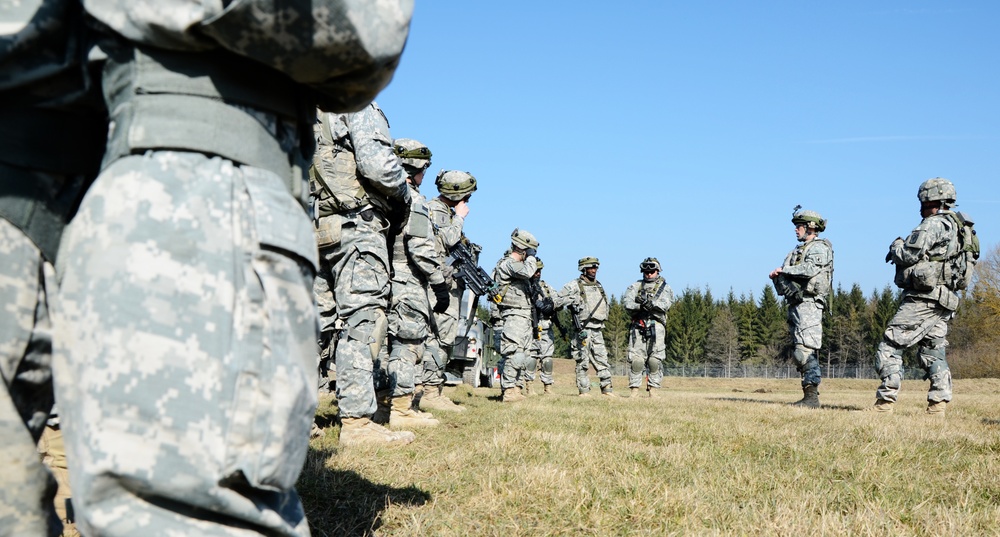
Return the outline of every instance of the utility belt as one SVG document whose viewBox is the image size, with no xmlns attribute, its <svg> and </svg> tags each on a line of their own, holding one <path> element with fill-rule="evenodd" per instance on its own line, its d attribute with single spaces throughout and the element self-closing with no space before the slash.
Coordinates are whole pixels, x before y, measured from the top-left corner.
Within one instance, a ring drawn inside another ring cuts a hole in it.
<svg viewBox="0 0 1000 537">
<path fill-rule="evenodd" d="M 313 137 L 311 129 L 316 109 L 303 98 L 300 87 L 283 74 L 224 51 L 185 53 L 124 46 L 113 52 L 105 67 L 104 86 L 115 127 L 109 139 L 103 166 L 107 166 L 118 158 L 152 149 L 186 150 L 221 156 L 238 163 L 272 171 L 284 180 L 291 193 L 300 200 L 305 199 L 304 177 L 308 162 L 303 155 L 311 155 Z"/>
</svg>

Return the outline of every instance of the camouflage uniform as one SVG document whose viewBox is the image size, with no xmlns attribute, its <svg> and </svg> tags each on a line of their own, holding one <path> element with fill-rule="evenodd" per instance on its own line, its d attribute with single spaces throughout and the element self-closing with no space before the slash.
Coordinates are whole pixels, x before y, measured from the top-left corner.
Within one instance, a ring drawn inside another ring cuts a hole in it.
<svg viewBox="0 0 1000 537">
<path fill-rule="evenodd" d="M 609 314 L 609 304 L 602 285 L 597 280 L 591 281 L 582 276 L 566 284 L 559 293 L 569 306 L 578 310 L 583 331 L 575 333 L 571 341 L 571 353 L 576 362 L 576 375 L 578 391 L 581 395 L 590 393 L 591 383 L 587 373 L 589 366 L 593 365 L 599 378 L 602 393 L 609 394 L 613 393 L 612 380 L 607 349 L 604 342 L 602 331 Z"/>
<path fill-rule="evenodd" d="M 534 339 L 530 349 L 532 358 L 529 362 L 529 367 L 525 370 L 525 382 L 534 382 L 536 366 L 539 371 L 539 378 L 544 386 L 550 386 L 554 383 L 553 372 L 554 338 L 553 327 L 553 315 L 540 317 L 537 328 L 538 337 Z M 538 283 L 542 297 L 552 300 L 555 310 L 562 306 L 564 301 L 559 301 L 555 291 L 544 281 L 539 278 Z"/>
<path fill-rule="evenodd" d="M 503 331 L 501 337 L 501 353 L 504 361 L 501 374 L 501 388 L 505 391 L 513 389 L 523 382 L 522 376 L 529 365 L 530 360 L 529 356 L 530 348 L 534 340 L 535 329 L 532 325 L 532 307 L 528 280 L 536 273 L 536 258 L 529 255 L 519 262 L 509 253 L 498 261 L 493 273 L 493 280 L 500 286 L 503 299 L 499 304 L 499 310 L 503 320 Z"/>
<path fill-rule="evenodd" d="M 102 171 L 66 231 L 57 268 L 63 279 L 59 298 L 56 378 L 79 529 L 89 535 L 309 535 L 308 526 L 294 487 L 305 459 L 316 402 L 316 314 L 311 289 L 317 264 L 315 236 L 305 209 L 306 171 L 313 119 L 313 97 L 326 109 L 347 110 L 363 106 L 388 80 L 405 43 L 411 5 L 365 5 L 345 13 L 338 2 L 319 2 L 315 5 L 244 3 L 192 5 L 172 1 L 124 2 L 93 0 L 86 3 L 89 14 L 111 29 L 101 47 L 108 55 L 102 82 L 113 126 Z M 377 33 L 377 44 L 364 39 Z M 316 21 L 297 26 L 288 21 Z"/>
<path fill-rule="evenodd" d="M 86 60 L 89 44 L 79 2 L 64 0 L 28 0 L 19 2 L 2 2 L 0 9 L 0 140 L 0 262 L 0 413 L 0 536 L 59 535 L 61 524 L 52 507 L 57 485 L 35 451 L 54 402 L 52 375 L 53 308 L 57 292 L 54 264 L 62 232 L 87 184 L 98 173 L 108 125 L 98 87 L 92 83 Z"/>
<path fill-rule="evenodd" d="M 821 371 L 817 354 L 822 345 L 822 316 L 831 290 L 834 256 L 832 245 L 828 240 L 815 237 L 803 241 L 787 255 L 783 262 L 781 271 L 773 281 L 778 294 L 784 296 L 789 307 L 787 317 L 794 345 L 793 356 L 801 376 L 801 384 L 808 398 L 813 391 L 810 387 L 817 388 L 821 381 Z M 822 226 L 825 230 L 825 219 Z"/>
<path fill-rule="evenodd" d="M 450 288 L 450 301 L 446 312 L 433 314 L 436 333 L 428 339 L 423 360 L 422 384 L 429 388 L 442 385 L 444 381 L 444 369 L 447 364 L 449 353 L 457 337 L 462 295 L 465 289 L 462 283 L 453 278 L 449 278 Z M 455 210 L 447 205 L 439 196 L 428 201 L 431 222 L 434 233 L 436 247 L 440 256 L 446 258 L 452 247 L 463 239 L 464 218 L 455 214 Z"/>
<path fill-rule="evenodd" d="M 665 338 L 667 311 L 671 306 L 674 299 L 672 290 L 661 275 L 651 280 L 642 279 L 630 285 L 623 296 L 622 305 L 633 321 L 630 327 L 628 353 L 630 366 L 629 373 L 629 389 L 637 389 L 641 387 L 644 372 L 648 369 L 647 390 L 660 389 L 663 375 L 663 362 L 665 358 Z"/>
<path fill-rule="evenodd" d="M 903 289 L 901 306 L 890 321 L 876 352 L 875 367 L 882 382 L 875 394 L 879 402 L 893 403 L 897 400 L 903 374 L 902 354 L 905 348 L 919 344 L 918 356 L 920 365 L 930 382 L 927 399 L 930 404 L 951 402 L 952 396 L 952 378 L 946 358 L 948 323 L 953 316 L 959 302 L 959 297 L 942 276 L 946 258 L 953 254 L 957 246 L 959 230 L 949 210 L 943 209 L 937 213 L 926 216 L 905 241 L 899 237 L 892 243 L 887 259 L 895 264 L 897 272 L 896 283 Z M 930 275 L 919 283 L 920 275 Z"/>
<path fill-rule="evenodd" d="M 435 247 L 429 219 L 426 199 L 416 189 L 411 187 L 411 211 L 406 230 L 395 238 L 392 255 L 392 302 L 389 315 L 390 354 L 389 359 L 389 372 L 393 398 L 413 394 L 416 380 L 416 366 L 422 359 L 426 340 L 434 334 L 430 331 L 431 306 L 427 291 L 429 286 L 444 284 L 445 280 L 442 270 L 443 261 Z"/>
</svg>

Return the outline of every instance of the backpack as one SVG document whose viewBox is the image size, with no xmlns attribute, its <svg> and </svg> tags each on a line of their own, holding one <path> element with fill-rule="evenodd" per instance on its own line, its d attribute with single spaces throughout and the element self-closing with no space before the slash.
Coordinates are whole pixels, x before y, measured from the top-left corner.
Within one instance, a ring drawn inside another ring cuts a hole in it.
<svg viewBox="0 0 1000 537">
<path fill-rule="evenodd" d="M 965 212 L 949 212 L 948 217 L 956 224 L 958 241 L 957 248 L 944 259 L 932 259 L 943 261 L 943 284 L 953 291 L 966 290 L 971 282 L 976 264 L 980 256 L 980 243 L 974 227 L 974 222 Z"/>
</svg>

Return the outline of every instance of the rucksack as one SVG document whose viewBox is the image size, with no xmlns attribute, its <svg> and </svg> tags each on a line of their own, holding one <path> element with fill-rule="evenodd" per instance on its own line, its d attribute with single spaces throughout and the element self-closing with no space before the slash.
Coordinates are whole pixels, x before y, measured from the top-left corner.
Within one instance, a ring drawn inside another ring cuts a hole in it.
<svg viewBox="0 0 1000 537">
<path fill-rule="evenodd" d="M 947 215 L 956 225 L 958 229 L 957 233 L 958 241 L 957 248 L 944 259 L 932 259 L 943 261 L 943 284 L 953 291 L 966 290 L 971 282 L 976 264 L 980 256 L 980 243 L 974 227 L 974 222 L 965 212 L 951 212 Z"/>
</svg>

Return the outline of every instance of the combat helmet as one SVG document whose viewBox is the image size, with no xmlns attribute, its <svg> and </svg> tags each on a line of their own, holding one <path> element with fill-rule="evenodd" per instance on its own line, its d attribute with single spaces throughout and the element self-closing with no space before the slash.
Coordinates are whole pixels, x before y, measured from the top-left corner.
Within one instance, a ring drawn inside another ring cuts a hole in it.
<svg viewBox="0 0 1000 537">
<path fill-rule="evenodd" d="M 809 229 L 815 230 L 817 232 L 823 232 L 825 229 L 827 224 L 827 220 L 822 218 L 820 214 L 814 211 L 808 210 L 802 210 L 800 205 L 797 205 L 793 210 L 792 223 L 805 226 Z"/>
<path fill-rule="evenodd" d="M 653 257 L 646 257 L 640 264 L 640 271 L 645 272 L 645 271 L 654 270 L 658 272 L 662 270 L 659 262 L 657 258 Z"/>
<path fill-rule="evenodd" d="M 477 190 L 477 181 L 469 172 L 450 170 L 451 171 L 441 170 L 437 176 L 435 183 L 440 194 L 447 199 L 454 201 L 461 201 L 468 195 Z"/>
<path fill-rule="evenodd" d="M 927 180 L 920 184 L 917 195 L 920 202 L 940 201 L 949 206 L 954 205 L 957 198 L 956 190 L 952 182 L 944 178 L 936 177 Z"/>
<path fill-rule="evenodd" d="M 511 241 L 514 246 L 523 249 L 538 249 L 539 243 L 537 240 L 530 232 L 516 228 L 511 235 Z"/>
<path fill-rule="evenodd" d="M 412 177 L 431 166 L 431 158 L 432 154 L 428 147 L 422 143 L 416 140 L 407 138 L 401 138 L 396 140 L 393 146 L 393 151 L 397 156 L 408 175 Z"/>
<path fill-rule="evenodd" d="M 578 262 L 578 269 L 582 272 L 591 267 L 595 268 L 599 268 L 599 262 L 598 258 L 589 256 L 581 258 Z"/>
</svg>

